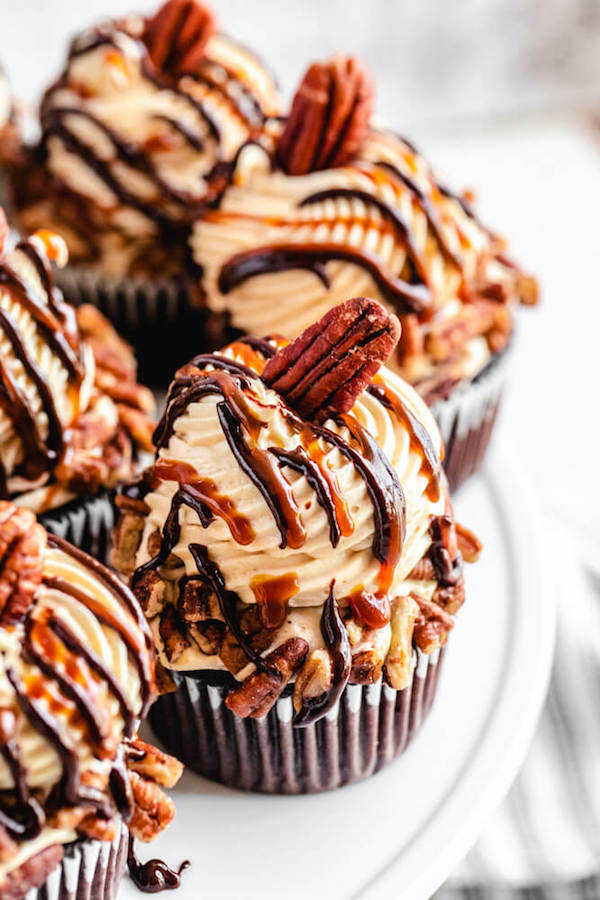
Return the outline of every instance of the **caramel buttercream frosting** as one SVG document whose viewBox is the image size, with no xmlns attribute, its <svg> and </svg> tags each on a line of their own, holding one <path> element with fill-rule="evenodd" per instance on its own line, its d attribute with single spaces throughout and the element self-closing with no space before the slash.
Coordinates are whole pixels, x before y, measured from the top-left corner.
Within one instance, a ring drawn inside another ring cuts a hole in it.
<svg viewBox="0 0 600 900">
<path fill-rule="evenodd" d="M 68 255 L 63 239 L 44 228 L 22 241 L 0 259 L 0 496 L 40 512 L 62 505 L 77 496 L 94 494 L 101 488 L 110 488 L 135 477 L 138 451 L 150 449 L 152 428 L 148 414 L 153 411 L 154 402 L 151 393 L 136 382 L 136 366 L 132 353 L 101 314 L 87 305 L 76 310 L 66 303 L 53 281 L 51 262 L 64 266 Z"/>
<path fill-rule="evenodd" d="M 402 337 L 388 365 L 411 383 L 430 402 L 447 395 L 456 385 L 473 377 L 506 346 L 512 333 L 514 308 L 519 302 L 534 303 L 537 297 L 535 282 L 507 257 L 505 241 L 479 221 L 468 195 L 455 193 L 440 181 L 425 158 L 405 139 L 373 123 L 374 87 L 372 78 L 360 61 L 342 55 L 310 67 L 295 95 L 288 118 L 281 120 L 274 148 L 248 146 L 239 153 L 228 184 L 217 205 L 205 209 L 194 226 L 192 252 L 203 273 L 202 286 L 207 308 L 218 314 L 226 313 L 233 328 L 248 334 L 282 333 L 291 339 L 321 315 L 352 294 L 371 295 L 402 320 Z"/>
<path fill-rule="evenodd" d="M 125 822 L 133 836 L 150 841 L 174 817 L 173 803 L 160 788 L 173 786 L 181 772 L 181 764 L 137 738 L 136 726 L 155 696 L 154 653 L 150 630 L 135 598 L 116 576 L 95 560 L 44 530 L 31 512 L 0 500 L 0 840 L 0 895 L 19 896 L 19 887 L 36 887 L 44 880 L 46 863 L 58 864 L 65 845 L 84 838 L 112 841 Z"/>
<path fill-rule="evenodd" d="M 163 276 L 181 275 L 188 262 L 185 247 L 190 223 L 221 179 L 221 171 L 248 139 L 270 145 L 268 122 L 279 110 L 276 87 L 269 71 L 250 51 L 219 31 L 212 12 L 206 5 L 189 0 L 170 0 L 149 18 L 135 16 L 98 25 L 77 36 L 71 44 L 65 69 L 44 95 L 41 105 L 41 140 L 32 150 L 22 178 L 16 177 L 17 208 L 25 231 L 50 224 L 65 236 L 73 263 L 80 262 L 102 273 L 119 277 L 154 274 Z"/>
<path fill-rule="evenodd" d="M 443 452 L 436 424 L 419 395 L 395 373 L 381 365 L 394 349 L 400 330 L 398 320 L 372 299 L 356 298 L 334 308 L 293 342 L 242 338 L 220 352 L 197 357 L 175 375 L 156 434 L 156 460 L 137 487 L 123 494 L 113 562 L 129 579 L 151 623 L 162 668 L 183 671 L 228 670 L 242 685 L 228 695 L 227 703 L 238 715 L 264 716 L 291 678 L 295 683 L 296 724 L 306 724 L 326 713 L 348 682 L 371 683 L 383 678 L 397 690 L 410 683 L 414 647 L 429 654 L 443 645 L 464 597 L 461 547 L 471 559 L 478 554 L 478 541 L 455 524 L 441 461 Z"/>
</svg>

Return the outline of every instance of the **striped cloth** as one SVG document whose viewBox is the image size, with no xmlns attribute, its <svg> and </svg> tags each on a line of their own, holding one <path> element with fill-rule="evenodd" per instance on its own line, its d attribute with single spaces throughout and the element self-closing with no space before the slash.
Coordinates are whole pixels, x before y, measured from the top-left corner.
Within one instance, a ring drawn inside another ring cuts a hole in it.
<svg viewBox="0 0 600 900">
<path fill-rule="evenodd" d="M 596 542 L 579 534 L 576 540 L 562 528 L 551 524 L 552 547 L 566 557 L 559 581 L 554 583 L 559 592 L 559 617 L 555 660 L 547 701 L 528 757 L 506 800 L 486 827 L 481 838 L 451 878 L 435 895 L 435 900 L 593 900 L 600 899 L 600 551 Z"/>
</svg>

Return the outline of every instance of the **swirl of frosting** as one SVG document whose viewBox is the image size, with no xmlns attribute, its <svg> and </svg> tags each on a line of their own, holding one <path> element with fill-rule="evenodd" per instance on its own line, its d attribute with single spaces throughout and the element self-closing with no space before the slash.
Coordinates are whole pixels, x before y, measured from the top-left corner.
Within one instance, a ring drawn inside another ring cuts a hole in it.
<svg viewBox="0 0 600 900">
<path fill-rule="evenodd" d="M 199 547 L 203 547 L 226 590 L 244 606 L 259 605 L 261 616 L 285 635 L 301 635 L 313 650 L 322 644 L 319 620 L 334 576 L 336 597 L 343 598 L 357 594 L 395 597 L 406 592 L 406 579 L 431 546 L 430 521 L 443 514 L 447 503 L 445 483 L 440 469 L 441 441 L 432 415 L 414 390 L 388 369 L 381 369 L 369 389 L 361 394 L 350 414 L 319 426 L 300 420 L 281 398 L 258 378 L 273 347 L 261 341 L 262 353 L 245 342 L 236 342 L 220 353 L 197 358 L 174 382 L 164 417 L 156 433 L 158 452 L 148 478 L 150 490 L 143 496 L 146 512 L 134 584 L 153 566 L 164 563 L 168 553 L 178 564 L 164 571 L 170 600 L 176 604 L 179 589 L 199 572 Z M 152 621 L 162 662 L 175 669 L 225 668 L 219 654 L 206 655 L 193 638 L 176 659 L 168 652 L 158 616 Z M 162 551 L 155 556 L 156 534 L 162 536 Z M 389 627 L 374 642 L 389 642 Z"/>
<path fill-rule="evenodd" d="M 112 382 L 96 363 L 93 344 L 81 338 L 84 310 L 77 312 L 66 303 L 53 283 L 49 260 L 65 265 L 67 252 L 64 242 L 54 233 L 44 230 L 23 241 L 0 262 L 0 497 L 18 498 L 18 503 L 40 511 L 60 504 L 84 491 L 88 480 L 91 489 L 99 483 L 110 487 L 133 473 L 131 454 L 133 440 L 121 426 L 121 410 L 110 395 Z M 129 349 L 121 347 L 123 362 L 121 381 L 131 388 L 131 412 L 151 409 L 152 401 L 146 389 L 134 384 L 135 364 L 128 365 Z M 105 362 L 109 348 L 103 344 Z M 104 321 L 102 326 L 113 332 Z"/>
<path fill-rule="evenodd" d="M 274 167 L 268 153 L 254 146 L 244 149 L 218 209 L 206 210 L 195 224 L 191 241 L 195 261 L 202 267 L 204 295 L 209 309 L 228 313 L 233 327 L 250 334 L 281 333 L 293 338 L 322 314 L 350 295 L 370 295 L 401 317 L 404 334 L 392 366 L 426 395 L 432 381 L 459 380 L 476 373 L 497 347 L 501 327 L 507 341 L 510 329 L 506 311 L 531 284 L 503 255 L 503 242 L 477 220 L 468 204 L 438 183 L 424 159 L 404 140 L 388 132 L 371 130 L 356 159 L 341 167 L 292 176 Z M 417 335 L 417 346 L 408 346 L 407 338 Z"/>
<path fill-rule="evenodd" d="M 239 147 L 248 139 L 269 141 L 267 120 L 278 112 L 277 92 L 271 75 L 255 56 L 223 34 L 212 34 L 194 70 L 177 77 L 156 68 L 142 39 L 144 20 L 134 17 L 89 29 L 73 41 L 65 69 L 44 96 L 41 108 L 42 136 L 39 157 L 57 192 L 52 219 L 66 236 L 73 259 L 87 255 L 87 262 L 100 261 L 100 268 L 112 274 L 127 275 L 141 243 L 159 239 L 159 245 L 178 246 L 191 219 L 210 193 L 210 180 L 220 165 L 232 160 Z M 25 201 L 28 227 L 32 226 L 38 196 Z"/>
</svg>

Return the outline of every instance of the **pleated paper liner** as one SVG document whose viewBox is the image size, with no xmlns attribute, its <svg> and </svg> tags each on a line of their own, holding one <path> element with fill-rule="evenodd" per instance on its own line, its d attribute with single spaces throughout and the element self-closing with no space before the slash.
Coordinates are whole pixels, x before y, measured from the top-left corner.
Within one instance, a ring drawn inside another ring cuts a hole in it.
<svg viewBox="0 0 600 900">
<path fill-rule="evenodd" d="M 444 465 L 451 491 L 455 490 L 481 468 L 489 445 L 499 408 L 506 377 L 510 353 L 508 349 L 494 357 L 472 381 L 454 390 L 448 398 L 432 406 L 432 412 L 438 424 L 445 447 Z"/>
<path fill-rule="evenodd" d="M 116 509 L 114 503 L 115 490 L 105 490 L 92 497 L 76 498 L 68 503 L 39 515 L 38 519 L 48 531 L 70 542 L 102 562 L 106 562 L 110 545 L 110 536 L 115 523 Z"/>
<path fill-rule="evenodd" d="M 69 267 L 56 272 L 56 280 L 69 302 L 77 306 L 83 303 L 91 303 L 100 309 L 114 325 L 121 336 L 134 347 L 138 363 L 138 377 L 141 382 L 156 389 L 166 389 L 172 380 L 175 371 L 197 354 L 212 349 L 218 349 L 226 341 L 223 317 L 208 314 L 193 301 L 190 284 L 183 280 L 119 279 L 88 271 L 82 267 Z"/>
<path fill-rule="evenodd" d="M 63 860 L 39 888 L 30 890 L 26 895 L 25 900 L 116 900 L 120 883 L 124 873 L 127 859 L 128 833 L 127 826 L 123 825 L 113 842 L 92 840 L 77 841 L 65 847 Z"/>
<path fill-rule="evenodd" d="M 370 686 L 348 685 L 334 708 L 322 720 L 303 728 L 293 728 L 292 688 L 288 686 L 271 711 L 262 719 L 240 719 L 227 708 L 224 701 L 230 689 L 238 683 L 230 675 L 221 673 L 175 674 L 177 690 L 161 696 L 151 708 L 149 717 L 152 728 L 167 750 L 200 775 L 238 789 L 280 794 L 310 793 L 333 789 L 369 777 L 400 755 L 422 724 L 434 700 L 444 651 L 437 651 L 430 656 L 415 650 L 412 682 L 405 690 L 396 691 L 381 682 Z"/>
</svg>

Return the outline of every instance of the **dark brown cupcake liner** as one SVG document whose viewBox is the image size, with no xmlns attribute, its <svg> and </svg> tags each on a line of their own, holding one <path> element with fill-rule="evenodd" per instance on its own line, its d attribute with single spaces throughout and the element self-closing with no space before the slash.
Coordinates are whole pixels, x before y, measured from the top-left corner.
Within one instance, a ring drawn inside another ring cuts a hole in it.
<svg viewBox="0 0 600 900">
<path fill-rule="evenodd" d="M 288 686 L 271 711 L 262 719 L 240 719 L 227 708 L 224 701 L 230 689 L 238 683 L 230 676 L 222 673 L 175 674 L 176 692 L 162 695 L 151 708 L 149 718 L 153 729 L 167 750 L 200 775 L 238 789 L 281 794 L 310 793 L 333 789 L 365 778 L 378 771 L 402 753 L 423 722 L 434 700 L 444 651 L 437 651 L 430 656 L 415 650 L 412 682 L 405 690 L 396 691 L 381 682 L 370 686 L 348 685 L 334 708 L 322 720 L 303 728 L 293 728 L 292 688 Z"/>
<path fill-rule="evenodd" d="M 68 300 L 75 306 L 88 302 L 99 308 L 111 321 L 121 336 L 134 347 L 138 364 L 138 377 L 141 382 L 155 388 L 167 389 L 177 368 L 189 361 L 196 354 L 217 348 L 226 342 L 222 319 L 195 305 L 191 293 L 191 286 L 184 281 L 173 280 L 119 279 L 100 275 L 80 267 L 69 267 L 56 273 L 56 280 Z"/>
<path fill-rule="evenodd" d="M 119 833 L 112 842 L 92 840 L 78 841 L 65 846 L 63 860 L 39 888 L 30 890 L 26 896 L 26 900 L 116 900 L 120 883 L 126 867 L 128 842 L 128 829 L 123 824 Z"/>
<path fill-rule="evenodd" d="M 452 392 L 448 398 L 435 404 L 431 408 L 439 427 L 445 447 L 444 465 L 451 491 L 455 490 L 467 479 L 481 468 L 490 442 L 500 404 L 508 367 L 509 351 L 505 350 L 494 357 L 472 381 Z"/>
<path fill-rule="evenodd" d="M 114 500 L 115 490 L 104 490 L 92 497 L 76 498 L 68 503 L 39 515 L 38 519 L 48 531 L 66 540 L 101 561 L 105 561 L 108 555 L 111 533 L 115 523 L 116 511 Z"/>
</svg>

